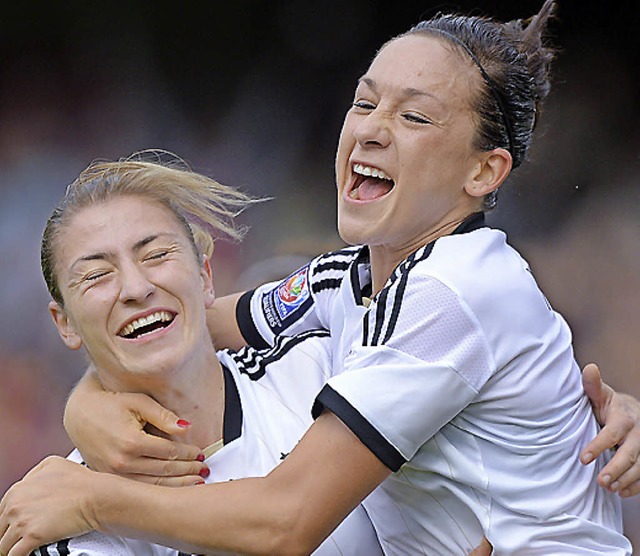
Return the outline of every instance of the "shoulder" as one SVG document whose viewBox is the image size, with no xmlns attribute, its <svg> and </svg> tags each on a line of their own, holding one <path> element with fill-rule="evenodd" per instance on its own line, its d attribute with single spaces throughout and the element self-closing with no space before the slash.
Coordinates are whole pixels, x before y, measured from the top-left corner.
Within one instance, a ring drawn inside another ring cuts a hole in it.
<svg viewBox="0 0 640 556">
<path fill-rule="evenodd" d="M 508 244 L 505 233 L 499 230 L 488 228 L 482 228 L 468 233 L 443 237 L 414 254 L 414 261 L 399 267 L 399 275 L 406 274 L 407 287 L 419 289 L 425 279 L 435 279 L 473 307 L 477 300 L 493 298 L 498 292 L 502 299 L 507 300 L 511 294 L 521 295 L 527 289 L 537 289 L 528 264 L 518 252 Z"/>
<path fill-rule="evenodd" d="M 320 368 L 325 368 L 331 362 L 331 340 L 330 333 L 323 329 L 313 329 L 291 336 L 276 336 L 274 346 L 264 349 L 258 349 L 248 346 L 236 351 L 224 350 L 218 354 L 222 362 L 227 364 L 234 375 L 247 377 L 255 381 L 262 379 L 270 373 L 275 372 L 281 373 L 282 369 L 294 369 L 298 363 L 313 363 Z"/>
</svg>

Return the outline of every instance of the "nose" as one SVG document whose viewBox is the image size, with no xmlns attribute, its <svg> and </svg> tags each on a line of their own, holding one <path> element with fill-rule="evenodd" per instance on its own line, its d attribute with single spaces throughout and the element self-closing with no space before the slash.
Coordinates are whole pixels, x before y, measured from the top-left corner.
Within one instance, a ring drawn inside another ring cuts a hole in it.
<svg viewBox="0 0 640 556">
<path fill-rule="evenodd" d="M 135 264 L 132 263 L 121 268 L 120 273 L 121 283 L 119 300 L 124 303 L 131 303 L 142 302 L 155 292 L 156 286 L 148 279 L 143 270 Z"/>
<path fill-rule="evenodd" d="M 386 147 L 390 141 L 389 119 L 390 115 L 385 113 L 378 107 L 363 117 L 354 130 L 354 136 L 358 144 L 363 148 L 379 148 Z"/>
</svg>

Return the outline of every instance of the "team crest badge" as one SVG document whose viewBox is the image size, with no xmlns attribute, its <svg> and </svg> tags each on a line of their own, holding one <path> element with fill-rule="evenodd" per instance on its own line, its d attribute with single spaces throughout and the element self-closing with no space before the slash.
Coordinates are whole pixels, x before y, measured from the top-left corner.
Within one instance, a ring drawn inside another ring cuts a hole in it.
<svg viewBox="0 0 640 556">
<path fill-rule="evenodd" d="M 276 308 L 279 315 L 283 321 L 289 314 L 293 312 L 305 302 L 309 298 L 308 277 L 308 267 L 304 267 L 287 278 L 278 286 L 276 300 Z"/>
</svg>

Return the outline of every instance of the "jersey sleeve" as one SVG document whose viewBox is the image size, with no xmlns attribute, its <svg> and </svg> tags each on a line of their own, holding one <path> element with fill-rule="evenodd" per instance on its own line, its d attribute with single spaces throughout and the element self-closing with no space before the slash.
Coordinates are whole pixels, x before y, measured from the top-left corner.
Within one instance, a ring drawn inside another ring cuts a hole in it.
<svg viewBox="0 0 640 556">
<path fill-rule="evenodd" d="M 63 540 L 41 547 L 32 553 L 32 556 L 142 556 L 155 556 L 152 548 L 150 544 L 139 541 L 126 540 L 120 537 L 112 536 L 97 532 L 92 532 L 81 536 Z"/>
<path fill-rule="evenodd" d="M 358 251 L 353 248 L 346 248 L 342 250 L 321 255 L 291 274 L 280 282 L 269 283 L 247 292 L 239 300 L 236 307 L 236 319 L 242 335 L 250 346 L 260 349 L 272 346 L 276 337 L 280 335 L 292 336 L 313 329 L 329 329 L 331 312 L 340 285 Z"/>
<path fill-rule="evenodd" d="M 325 408 L 333 412 L 394 472 L 414 456 L 419 448 L 472 401 L 493 372 L 494 364 L 485 338 L 476 318 L 461 298 L 446 286 L 432 277 L 422 276 L 408 284 L 403 277 L 382 291 L 365 317 L 361 344 L 353 346 L 346 358 L 344 372 L 332 378 L 316 398 L 313 413 L 315 417 Z"/>
</svg>

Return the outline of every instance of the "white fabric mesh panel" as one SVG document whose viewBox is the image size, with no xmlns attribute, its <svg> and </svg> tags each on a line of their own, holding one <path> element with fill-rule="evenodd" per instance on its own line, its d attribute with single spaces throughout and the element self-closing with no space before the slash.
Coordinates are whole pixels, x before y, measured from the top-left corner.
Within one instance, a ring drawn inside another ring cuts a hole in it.
<svg viewBox="0 0 640 556">
<path fill-rule="evenodd" d="M 439 281 L 430 277 L 418 276 L 412 278 L 404 294 L 395 330 L 386 345 L 414 356 L 428 362 L 437 362 L 447 364 L 475 389 L 479 390 L 493 372 L 494 366 L 484 336 L 476 318 L 461 298 Z M 390 295 L 387 301 L 387 308 L 385 319 L 389 319 L 394 295 Z"/>
</svg>

